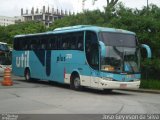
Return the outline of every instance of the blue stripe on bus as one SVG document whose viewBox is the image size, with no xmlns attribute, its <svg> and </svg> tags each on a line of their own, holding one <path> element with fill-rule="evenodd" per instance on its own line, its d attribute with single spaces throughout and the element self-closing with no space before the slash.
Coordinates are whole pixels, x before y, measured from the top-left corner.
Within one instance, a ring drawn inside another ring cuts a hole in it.
<svg viewBox="0 0 160 120">
<path fill-rule="evenodd" d="M 37 57 L 43 66 L 45 65 L 45 50 L 34 50 L 34 52 Z"/>
<path fill-rule="evenodd" d="M 51 72 L 51 52 L 52 51 L 48 50 L 46 52 L 46 65 L 45 63 L 46 67 L 46 75 L 49 76 L 50 76 Z"/>
</svg>

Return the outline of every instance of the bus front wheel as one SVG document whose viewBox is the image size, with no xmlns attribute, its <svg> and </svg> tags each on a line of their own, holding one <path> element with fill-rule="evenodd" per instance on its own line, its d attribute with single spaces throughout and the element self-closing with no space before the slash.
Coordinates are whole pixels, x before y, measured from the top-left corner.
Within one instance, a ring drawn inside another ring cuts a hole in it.
<svg viewBox="0 0 160 120">
<path fill-rule="evenodd" d="M 82 87 L 80 83 L 80 78 L 78 77 L 74 77 L 71 83 L 71 89 L 78 90 L 78 91 L 82 90 Z"/>
<path fill-rule="evenodd" d="M 112 91 L 112 89 L 104 89 L 103 92 L 106 93 L 111 93 Z"/>
<path fill-rule="evenodd" d="M 31 70 L 27 69 L 25 71 L 25 76 L 24 74 L 25 78 L 26 81 L 30 81 L 31 80 L 30 71 Z"/>
</svg>

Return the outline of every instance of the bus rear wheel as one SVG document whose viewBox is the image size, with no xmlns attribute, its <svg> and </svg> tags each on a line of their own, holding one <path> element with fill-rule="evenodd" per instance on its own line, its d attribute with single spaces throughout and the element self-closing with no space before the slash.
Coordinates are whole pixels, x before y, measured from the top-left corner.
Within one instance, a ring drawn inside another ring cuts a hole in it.
<svg viewBox="0 0 160 120">
<path fill-rule="evenodd" d="M 30 71 L 31 70 L 27 69 L 25 71 L 25 76 L 24 74 L 25 78 L 26 81 L 30 81 L 31 80 Z"/>
</svg>

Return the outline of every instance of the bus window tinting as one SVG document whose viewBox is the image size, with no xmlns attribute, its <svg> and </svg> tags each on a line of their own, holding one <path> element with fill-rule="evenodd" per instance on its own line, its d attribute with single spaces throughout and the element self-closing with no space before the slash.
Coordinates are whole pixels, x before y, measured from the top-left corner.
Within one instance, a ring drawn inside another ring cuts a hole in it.
<svg viewBox="0 0 160 120">
<path fill-rule="evenodd" d="M 84 32 L 75 32 L 73 33 L 67 33 L 59 34 L 43 35 L 28 36 L 24 37 L 18 37 L 14 39 L 14 49 L 17 50 L 41 50 L 45 49 L 52 50 L 79 50 L 83 51 L 83 42 Z"/>
<path fill-rule="evenodd" d="M 108 46 L 112 46 L 127 47 L 135 47 L 136 45 L 136 39 L 134 35 L 130 34 L 117 33 L 107 32 L 101 32 L 100 35 L 102 39 L 103 42 Z"/>
</svg>

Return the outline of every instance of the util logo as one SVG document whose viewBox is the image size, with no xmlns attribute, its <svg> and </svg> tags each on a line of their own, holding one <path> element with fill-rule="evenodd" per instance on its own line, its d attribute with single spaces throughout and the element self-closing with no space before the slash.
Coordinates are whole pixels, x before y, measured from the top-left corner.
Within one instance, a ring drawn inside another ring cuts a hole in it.
<svg viewBox="0 0 160 120">
<path fill-rule="evenodd" d="M 16 57 L 16 66 L 19 67 L 23 67 L 21 68 L 25 67 L 23 68 L 28 67 L 29 67 L 29 51 L 24 51 L 26 52 L 19 57 Z"/>
</svg>

